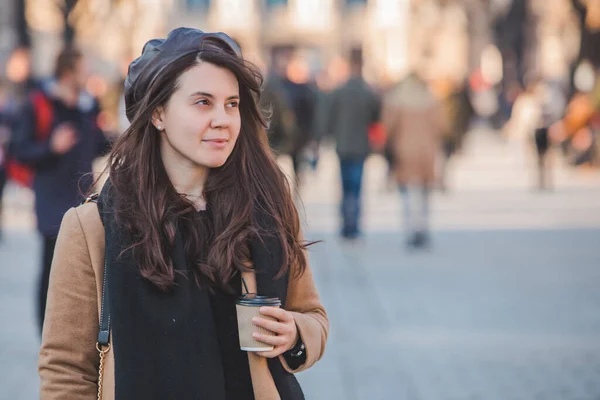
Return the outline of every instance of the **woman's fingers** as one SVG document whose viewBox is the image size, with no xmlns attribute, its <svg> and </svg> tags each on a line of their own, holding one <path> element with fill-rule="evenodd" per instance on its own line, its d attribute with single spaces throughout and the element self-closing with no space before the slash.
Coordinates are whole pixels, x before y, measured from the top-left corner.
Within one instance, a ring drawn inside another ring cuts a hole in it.
<svg viewBox="0 0 600 400">
<path fill-rule="evenodd" d="M 264 318 L 254 317 L 252 320 L 253 324 L 278 334 L 282 334 L 289 333 L 290 329 L 287 325 L 277 321 L 268 320 Z"/>
<path fill-rule="evenodd" d="M 274 358 L 282 354 L 293 346 L 297 339 L 297 329 L 293 315 L 287 311 L 283 309 L 275 307 L 261 307 L 260 311 L 261 315 L 270 317 L 276 319 L 275 321 L 269 319 L 258 317 L 253 317 L 253 324 L 260 327 L 275 333 L 275 336 L 257 332 L 253 334 L 254 339 L 263 343 L 274 346 L 273 350 L 265 352 L 257 352 L 258 355 L 268 358 Z"/>
<path fill-rule="evenodd" d="M 289 322 L 294 320 L 293 315 L 287 311 L 281 308 L 275 307 L 261 307 L 259 311 L 262 315 L 269 316 L 273 317 L 282 322 Z"/>
<path fill-rule="evenodd" d="M 273 336 L 257 332 L 256 331 L 253 335 L 253 336 L 256 340 L 261 342 L 267 344 L 275 346 L 282 346 L 287 345 L 290 339 L 288 337 L 284 336 Z"/>
</svg>

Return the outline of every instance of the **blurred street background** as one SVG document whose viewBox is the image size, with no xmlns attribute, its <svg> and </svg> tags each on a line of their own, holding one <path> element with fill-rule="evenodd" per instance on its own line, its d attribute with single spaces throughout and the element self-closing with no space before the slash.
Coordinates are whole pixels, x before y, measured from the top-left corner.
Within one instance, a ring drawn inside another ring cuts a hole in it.
<svg viewBox="0 0 600 400">
<path fill-rule="evenodd" d="M 139 54 L 144 42 L 180 26 L 227 32 L 239 42 L 245 57 L 260 66 L 266 76 L 265 97 L 274 114 L 268 138 L 290 180 L 309 240 L 323 240 L 309 250 L 317 286 L 332 323 L 326 356 L 312 368 L 297 375 L 308 399 L 405 400 L 600 400 L 600 0 L 0 0 L 0 178 L 0 235 L 0 400 L 38 398 L 37 354 L 40 341 L 36 320 L 43 247 L 47 234 L 38 232 L 31 178 L 13 169 L 19 152 L 12 146 L 23 124 L 21 110 L 32 92 L 50 90 L 57 55 L 65 45 L 76 45 L 85 56 L 89 70 L 84 90 L 99 100 L 98 126 L 111 138 L 127 129 L 122 102 L 122 84 L 128 63 Z M 374 109 L 360 131 L 354 118 L 372 103 Z M 104 158 L 98 158 L 93 169 L 101 170 Z M 424 168 L 406 169 L 414 161 Z"/>
</svg>

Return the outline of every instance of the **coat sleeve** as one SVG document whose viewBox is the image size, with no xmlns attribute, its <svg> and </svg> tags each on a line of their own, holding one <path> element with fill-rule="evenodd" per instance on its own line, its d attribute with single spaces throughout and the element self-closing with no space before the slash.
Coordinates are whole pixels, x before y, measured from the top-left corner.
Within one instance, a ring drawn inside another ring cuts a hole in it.
<svg viewBox="0 0 600 400">
<path fill-rule="evenodd" d="M 329 329 L 329 321 L 325 310 L 320 300 L 309 264 L 304 272 L 299 278 L 291 270 L 285 309 L 293 314 L 298 330 L 300 337 L 304 344 L 306 349 L 306 362 L 297 368 L 291 368 L 283 355 L 279 356 L 281 363 L 286 370 L 291 373 L 296 373 L 307 369 L 320 360 L 324 353 Z"/>
<path fill-rule="evenodd" d="M 91 260 L 83 230 L 76 209 L 70 209 L 64 216 L 59 233 L 51 270 L 47 304 L 38 369 L 40 377 L 40 400 L 64 399 L 81 400 L 90 400 L 96 398 L 99 357 L 95 347 L 98 324 L 98 315 L 96 282 Z"/>
</svg>

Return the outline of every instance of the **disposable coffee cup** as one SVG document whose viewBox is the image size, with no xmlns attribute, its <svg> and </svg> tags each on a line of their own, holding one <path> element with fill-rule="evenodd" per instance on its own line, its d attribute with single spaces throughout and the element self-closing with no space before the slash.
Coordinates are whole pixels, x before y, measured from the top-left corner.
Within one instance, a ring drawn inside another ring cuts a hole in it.
<svg viewBox="0 0 600 400">
<path fill-rule="evenodd" d="M 236 299 L 236 306 L 240 346 L 241 350 L 251 352 L 261 352 L 274 350 L 274 346 L 257 341 L 252 337 L 255 332 L 270 336 L 276 336 L 276 333 L 255 325 L 252 322 L 253 317 L 260 317 L 269 320 L 276 321 L 276 319 L 271 317 L 262 315 L 259 311 L 261 307 L 281 307 L 281 301 L 277 298 L 272 298 L 265 296 L 260 296 L 253 294 L 247 294 Z"/>
</svg>

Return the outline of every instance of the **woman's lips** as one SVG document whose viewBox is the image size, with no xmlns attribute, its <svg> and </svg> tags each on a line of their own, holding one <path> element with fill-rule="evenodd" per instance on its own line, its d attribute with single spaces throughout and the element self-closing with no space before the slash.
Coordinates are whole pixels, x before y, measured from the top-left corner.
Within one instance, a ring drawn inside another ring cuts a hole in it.
<svg viewBox="0 0 600 400">
<path fill-rule="evenodd" d="M 228 139 L 203 139 L 202 142 L 207 144 L 211 146 L 211 147 L 220 148 L 224 148 L 227 144 L 228 143 Z"/>
</svg>

